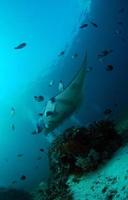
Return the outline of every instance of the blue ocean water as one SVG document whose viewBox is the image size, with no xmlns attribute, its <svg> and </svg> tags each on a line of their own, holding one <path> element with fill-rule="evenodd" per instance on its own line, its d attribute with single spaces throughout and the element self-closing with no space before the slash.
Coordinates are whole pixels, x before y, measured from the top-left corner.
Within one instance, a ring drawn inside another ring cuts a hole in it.
<svg viewBox="0 0 128 200">
<path fill-rule="evenodd" d="M 107 0 L 103 1 L 99 0 L 94 1 L 92 0 L 56 0 L 20 1 L 2 0 L 0 3 L 0 100 L 0 187 L 9 187 L 30 190 L 38 185 L 42 180 L 47 181 L 49 172 L 48 163 L 48 148 L 50 144 L 49 139 L 43 133 L 35 136 L 31 134 L 35 129 L 39 117 L 38 114 L 42 112 L 49 98 L 57 94 L 59 81 L 62 80 L 65 88 L 79 70 L 83 57 L 85 51 L 87 51 L 87 65 L 90 70 L 87 74 L 85 80 L 83 101 L 79 109 L 72 115 L 73 119 L 69 119 L 67 123 L 60 124 L 59 128 L 55 130 L 57 134 L 62 130 L 74 123 L 85 125 L 97 120 L 106 119 L 105 110 L 111 111 L 111 119 L 119 120 L 124 112 L 127 112 L 127 108 L 128 96 L 127 92 L 128 82 L 128 62 L 127 58 L 128 46 L 128 30 L 127 26 L 128 4 L 127 0 Z M 42 95 L 44 99 L 43 103 L 35 101 L 34 96 Z M 110 49 L 112 52 L 106 56 L 102 57 L 97 56 Z M 22 48 L 14 49 L 23 43 L 27 44 Z M 49 87 L 50 81 L 53 81 L 53 85 Z M 82 28 L 79 27 L 84 24 L 87 24 Z M 40 149 L 44 149 L 43 153 Z"/>
</svg>

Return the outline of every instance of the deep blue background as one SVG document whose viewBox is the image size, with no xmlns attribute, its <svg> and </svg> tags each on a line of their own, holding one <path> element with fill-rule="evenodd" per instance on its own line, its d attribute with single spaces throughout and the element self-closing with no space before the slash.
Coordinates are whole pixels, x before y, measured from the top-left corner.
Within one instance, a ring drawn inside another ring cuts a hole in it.
<svg viewBox="0 0 128 200">
<path fill-rule="evenodd" d="M 95 120 L 101 119 L 106 117 L 103 113 L 106 108 L 112 108 L 112 114 L 109 118 L 120 119 L 124 112 L 127 116 L 128 88 L 128 60 L 127 56 L 128 48 L 128 16 L 128 2 L 125 0 L 103 0 L 87 1 L 87 5 L 88 9 L 86 11 L 86 1 L 82 0 L 63 1 L 55 0 L 31 1 L 4 0 L 0 2 L 0 23 L 1 27 L 0 32 L 0 161 L 0 186 L 9 186 L 30 189 L 42 180 L 46 181 L 48 170 L 47 148 L 49 145 L 48 140 L 42 135 L 34 136 L 30 133 L 34 130 L 38 117 L 38 112 L 42 111 L 48 98 L 57 93 L 58 85 L 59 80 L 63 80 L 65 86 L 69 83 L 75 74 L 79 69 L 85 50 L 87 50 L 88 56 L 88 66 L 93 69 L 86 75 L 84 90 L 84 98 L 80 110 L 74 114 L 74 120 L 81 124 L 87 124 Z M 102 62 L 96 57 L 100 52 L 107 49 L 113 49 L 112 54 L 108 55 Z M 42 94 L 46 100 L 41 104 L 35 102 L 33 96 Z M 17 51 L 13 48 L 22 42 L 27 42 L 26 48 Z M 113 71 L 106 71 L 106 67 L 109 63 L 113 65 Z M 78 29 L 82 23 L 88 23 L 88 27 L 84 29 Z M 89 23 L 90 19 L 99 25 L 97 29 Z M 16 110 L 16 116 L 10 114 L 12 105 Z M 50 89 L 49 84 L 49 80 L 54 80 L 55 84 Z M 58 58 L 58 54 L 65 49 L 65 55 Z M 19 179 L 21 175 L 28 177 L 23 181 Z M 15 131 L 11 130 L 11 124 L 15 124 Z M 22 153 L 24 157 L 18 158 L 16 155 Z M 40 152 L 40 148 L 44 148 L 46 153 Z M 78 57 L 73 59 L 72 56 L 77 53 Z M 124 12 L 119 12 L 120 8 L 124 8 Z M 124 25 L 119 25 L 117 21 L 121 21 Z M 115 32 L 120 32 L 120 34 L 115 34 Z M 64 123 L 63 127 L 68 127 Z M 17 181 L 13 185 L 12 181 Z M 41 155 L 42 159 L 38 160 Z M 60 129 L 55 130 L 60 132 Z"/>
</svg>

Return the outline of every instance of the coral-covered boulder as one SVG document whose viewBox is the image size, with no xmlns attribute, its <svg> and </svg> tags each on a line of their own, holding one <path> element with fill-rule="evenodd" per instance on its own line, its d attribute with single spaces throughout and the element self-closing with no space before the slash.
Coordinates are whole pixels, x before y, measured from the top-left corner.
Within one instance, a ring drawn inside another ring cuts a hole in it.
<svg viewBox="0 0 128 200">
<path fill-rule="evenodd" d="M 68 186 L 67 181 L 70 175 L 76 175 L 73 181 L 77 181 L 79 176 L 88 172 L 96 170 L 100 165 L 100 164 L 105 162 L 112 157 L 113 153 L 122 145 L 122 140 L 121 136 L 117 132 L 113 122 L 109 121 L 99 121 L 101 122 L 96 122 L 88 127 L 87 128 L 83 127 L 76 127 L 78 128 L 73 127 L 68 129 L 61 135 L 59 135 L 51 145 L 49 151 L 49 163 L 51 171 L 48 183 L 45 187 L 41 184 L 37 189 L 34 196 L 34 200 L 72 200 L 73 198 Z"/>
<path fill-rule="evenodd" d="M 96 122 L 88 127 L 86 128 L 83 127 L 79 128 L 75 128 L 73 127 L 66 130 L 63 135 L 59 136 L 54 142 L 51 147 L 49 152 L 50 166 L 52 170 L 58 174 L 63 171 L 64 174 L 64 172 L 70 174 L 79 174 L 91 171 L 96 169 L 100 164 L 104 162 L 108 159 L 111 158 L 112 154 L 120 147 L 122 143 L 122 139 L 120 135 L 117 133 L 113 122 L 109 121 L 99 121 L 101 122 Z"/>
</svg>

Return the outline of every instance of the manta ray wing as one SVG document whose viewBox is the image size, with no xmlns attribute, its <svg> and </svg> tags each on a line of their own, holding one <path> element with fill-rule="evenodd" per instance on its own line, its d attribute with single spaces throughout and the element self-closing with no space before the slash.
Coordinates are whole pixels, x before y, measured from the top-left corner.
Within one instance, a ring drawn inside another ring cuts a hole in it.
<svg viewBox="0 0 128 200">
<path fill-rule="evenodd" d="M 81 102 L 83 94 L 82 96 L 82 94 L 84 81 L 86 72 L 87 60 L 87 54 L 86 54 L 82 63 L 80 70 L 69 84 L 63 91 L 56 96 L 54 97 L 56 101 L 55 102 L 55 112 L 53 115 L 47 116 L 43 116 L 43 121 L 45 122 L 46 120 L 48 125 L 46 128 L 46 125 L 43 131 L 46 133 L 48 133 L 52 131 L 56 128 L 66 119 L 72 115 L 74 111 L 78 108 Z M 46 113 L 46 110 L 45 111 Z"/>
</svg>

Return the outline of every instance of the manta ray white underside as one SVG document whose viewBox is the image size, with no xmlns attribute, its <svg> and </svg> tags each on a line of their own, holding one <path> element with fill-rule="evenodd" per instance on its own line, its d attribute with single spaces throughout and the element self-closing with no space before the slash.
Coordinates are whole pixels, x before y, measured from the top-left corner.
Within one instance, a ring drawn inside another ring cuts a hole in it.
<svg viewBox="0 0 128 200">
<path fill-rule="evenodd" d="M 54 97 L 53 97 L 55 100 L 54 104 L 55 110 L 53 114 L 48 116 L 45 114 L 43 114 L 43 115 L 40 121 L 40 126 L 43 127 L 42 131 L 47 134 L 47 133 L 51 132 L 56 128 L 66 119 L 71 116 L 74 112 L 80 105 L 83 95 L 83 88 L 84 82 L 87 66 L 87 54 L 85 54 L 84 58 L 79 71 L 73 79 L 65 89 L 60 93 Z M 44 113 L 45 113 L 49 112 L 49 100 L 46 106 Z"/>
</svg>

